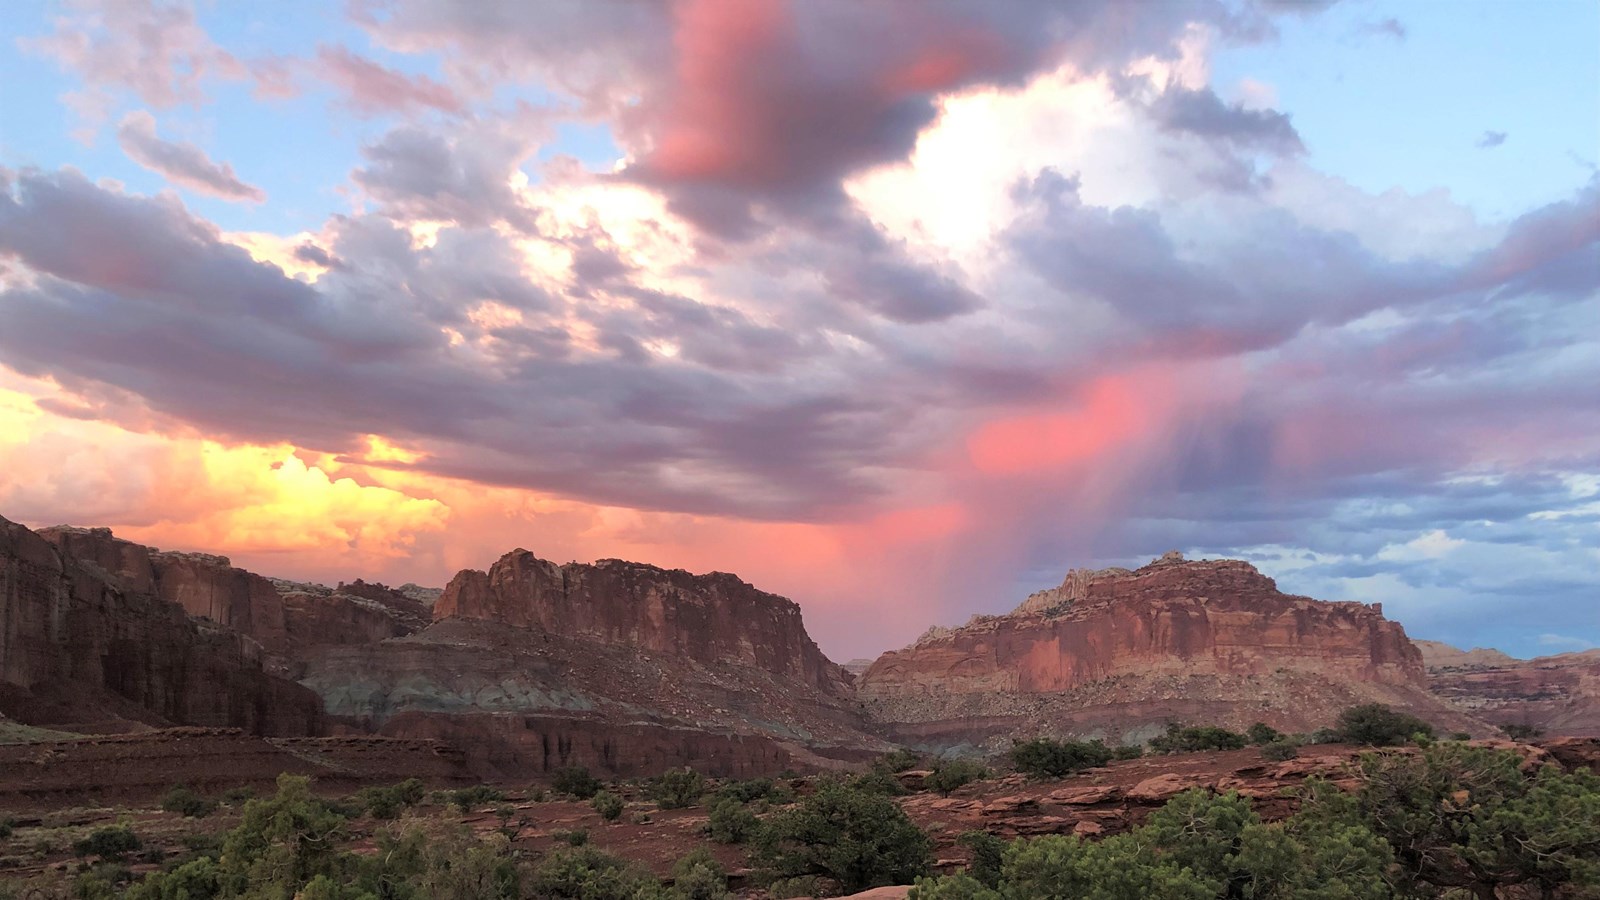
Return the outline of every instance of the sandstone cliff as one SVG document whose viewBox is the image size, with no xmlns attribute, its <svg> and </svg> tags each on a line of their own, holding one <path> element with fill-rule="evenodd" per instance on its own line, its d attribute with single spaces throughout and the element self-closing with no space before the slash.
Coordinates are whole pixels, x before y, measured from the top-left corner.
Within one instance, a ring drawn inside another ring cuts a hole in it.
<svg viewBox="0 0 1600 900">
<path fill-rule="evenodd" d="M 1429 686 L 1436 695 L 1498 726 L 1527 726 L 1549 734 L 1600 738 L 1600 650 L 1561 654 L 1521 661 L 1498 651 L 1477 649 L 1466 652 L 1441 644 L 1418 642 L 1423 648 Z"/>
<path fill-rule="evenodd" d="M 609 644 L 619 644 L 703 664 L 726 663 L 747 666 L 827 692 L 847 693 L 850 676 L 824 656 L 805 631 L 799 606 L 788 599 L 761 591 L 728 573 L 698 574 L 617 560 L 555 565 L 519 548 L 498 559 L 487 572 L 466 569 L 450 581 L 434 609 L 435 621 L 456 617 L 490 621 Z"/>
<path fill-rule="evenodd" d="M 887 743 L 865 732 L 850 690 L 850 676 L 824 656 L 807 634 L 797 605 L 723 573 L 700 575 L 614 560 L 559 566 L 520 550 L 504 556 L 487 571 L 467 570 L 454 577 L 434 607 L 435 624 L 407 637 L 360 645 L 319 647 L 307 655 L 303 682 L 321 693 L 329 711 L 348 727 L 399 736 L 424 736 L 460 742 L 479 771 L 520 778 L 571 763 L 627 775 L 650 774 L 673 766 L 692 765 L 713 774 L 740 775 L 794 768 L 825 768 L 887 749 Z"/>
<path fill-rule="evenodd" d="M 238 727 L 257 734 L 298 735 L 318 733 L 322 710 L 314 693 L 262 670 L 260 646 L 241 635 L 189 617 L 182 607 L 158 596 L 161 569 L 175 564 L 137 545 L 112 540 L 110 534 L 59 530 L 45 536 L 0 518 L 0 711 L 25 724 L 56 726 L 71 731 L 105 731 L 168 724 Z"/>
<path fill-rule="evenodd" d="M 1331 724 L 1339 709 L 1361 702 L 1383 702 L 1410 709 L 1448 729 L 1483 730 L 1483 725 L 1433 699 L 1426 691 L 1421 655 L 1398 624 L 1385 619 L 1378 608 L 1356 603 L 1330 603 L 1279 593 L 1274 582 L 1243 561 L 1185 561 L 1171 554 L 1137 570 L 1073 571 L 1060 587 L 1033 595 L 1008 616 L 979 616 L 962 628 L 931 631 L 911 647 L 884 654 L 861 676 L 857 687 L 869 713 L 902 740 L 934 746 L 999 743 L 1013 735 L 1046 732 L 1135 740 L 1147 738 L 1170 720 L 1242 727 L 1259 720 L 1289 731 L 1308 731 Z"/>
</svg>

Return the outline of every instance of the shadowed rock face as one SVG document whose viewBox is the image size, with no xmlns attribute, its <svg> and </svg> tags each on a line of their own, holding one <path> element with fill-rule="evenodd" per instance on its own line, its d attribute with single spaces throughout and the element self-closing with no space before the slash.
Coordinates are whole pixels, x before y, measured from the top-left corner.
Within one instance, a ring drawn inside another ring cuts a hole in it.
<svg viewBox="0 0 1600 900">
<path fill-rule="evenodd" d="M 617 560 L 559 566 L 520 549 L 504 555 L 487 571 L 465 570 L 452 579 L 434 608 L 435 621 L 455 617 L 496 622 L 615 645 L 620 644 L 702 664 L 727 663 L 748 666 L 831 693 L 848 694 L 850 676 L 823 655 L 805 631 L 798 604 L 762 591 L 727 573 L 696 574 Z"/>
<path fill-rule="evenodd" d="M 1418 642 L 1423 647 L 1429 687 L 1437 695 L 1499 726 L 1529 726 L 1553 735 L 1600 737 L 1600 649 L 1522 660 L 1491 650 L 1461 651 L 1443 644 Z"/>
<path fill-rule="evenodd" d="M 73 730 L 120 730 L 149 723 L 238 727 L 257 734 L 300 735 L 317 733 L 321 726 L 321 704 L 312 692 L 262 671 L 260 646 L 238 633 L 191 620 L 182 607 L 155 594 L 164 562 L 146 548 L 112 539 L 109 531 L 38 533 L 0 518 L 0 703 L 5 714 L 23 723 L 58 726 Z"/>
<path fill-rule="evenodd" d="M 1258 719 L 1288 730 L 1306 731 L 1330 724 L 1339 709 L 1357 702 L 1384 702 L 1413 709 L 1449 728 L 1482 728 L 1427 696 L 1421 655 L 1398 624 L 1384 619 L 1379 608 L 1356 603 L 1330 603 L 1279 593 L 1274 582 L 1245 562 L 1227 560 L 1188 562 L 1171 554 L 1138 570 L 1074 571 L 1061 587 L 1032 596 L 1009 616 L 977 617 L 961 629 L 935 629 L 909 648 L 884 654 L 861 677 L 858 688 L 870 714 L 907 739 L 937 744 L 944 728 L 952 742 L 983 741 L 1000 732 L 1060 731 L 1110 737 L 1140 737 L 1171 720 L 1245 727 Z"/>
</svg>

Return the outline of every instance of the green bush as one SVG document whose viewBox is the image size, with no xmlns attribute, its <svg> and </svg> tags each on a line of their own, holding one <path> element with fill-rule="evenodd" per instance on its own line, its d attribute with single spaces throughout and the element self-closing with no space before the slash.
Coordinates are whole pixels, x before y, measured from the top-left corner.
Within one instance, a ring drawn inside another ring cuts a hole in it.
<svg viewBox="0 0 1600 900">
<path fill-rule="evenodd" d="M 1008 843 L 984 830 L 971 830 L 963 833 L 958 839 L 958 844 L 968 849 L 972 854 L 972 861 L 967 874 L 984 886 L 989 887 L 997 887 L 1000 881 L 1004 853 Z"/>
<path fill-rule="evenodd" d="M 1011 749 L 1010 756 L 1014 766 L 1020 771 L 1036 777 L 1059 778 L 1086 769 L 1105 765 L 1112 760 L 1114 752 L 1099 740 L 1086 742 L 1070 741 L 1063 742 L 1045 738 L 1038 738 L 1029 741 L 1015 743 Z"/>
<path fill-rule="evenodd" d="M 182 864 L 169 871 L 152 873 L 139 882 L 129 886 L 124 896 L 126 900 L 207 900 L 219 896 L 220 880 L 216 862 L 208 857 L 201 857 Z"/>
<path fill-rule="evenodd" d="M 160 809 L 191 818 L 204 818 L 216 809 L 217 804 L 207 799 L 185 786 L 179 785 L 167 792 L 160 801 Z"/>
<path fill-rule="evenodd" d="M 916 768 L 923 763 L 923 756 L 916 752 L 905 748 L 902 748 L 880 755 L 874 763 L 872 767 L 891 774 L 895 774 Z"/>
<path fill-rule="evenodd" d="M 241 805 L 255 796 L 255 790 L 248 786 L 237 786 L 223 792 L 220 799 L 222 803 L 232 806 Z"/>
<path fill-rule="evenodd" d="M 1265 760 L 1281 762 L 1298 757 L 1298 745 L 1292 741 L 1284 739 L 1278 739 L 1262 745 L 1261 753 Z"/>
<path fill-rule="evenodd" d="M 676 900 L 729 900 L 732 896 L 727 887 L 727 872 L 705 847 L 698 847 L 675 863 L 672 871 L 673 881 L 670 896 Z"/>
<path fill-rule="evenodd" d="M 872 887 L 908 883 L 929 870 L 931 843 L 893 800 L 879 794 L 858 790 L 836 781 L 825 781 L 795 806 L 771 814 L 758 830 L 751 857 L 769 879 L 792 879 L 816 876 L 831 880 L 845 893 L 859 892 Z"/>
<path fill-rule="evenodd" d="M 953 875 L 938 877 L 923 876 L 918 878 L 908 896 L 912 900 L 1006 900 L 1001 892 L 965 873 L 959 873 Z"/>
<path fill-rule="evenodd" d="M 552 832 L 552 837 L 555 841 L 567 844 L 572 847 L 581 847 L 587 845 L 590 835 L 588 829 L 573 829 Z"/>
<path fill-rule="evenodd" d="M 909 793 L 905 786 L 893 775 L 878 769 L 874 769 L 853 777 L 848 781 L 852 787 L 859 790 L 891 797 L 901 796 Z"/>
<path fill-rule="evenodd" d="M 139 850 L 143 844 L 131 828 L 121 825 L 115 825 L 98 828 L 74 844 L 74 852 L 80 856 L 94 856 L 109 860 L 119 859 L 128 853 Z"/>
<path fill-rule="evenodd" d="M 590 847 L 552 850 L 536 867 L 528 880 L 528 896 L 552 900 L 666 900 L 669 896 L 656 878 L 646 871 L 611 855 Z"/>
<path fill-rule="evenodd" d="M 965 759 L 941 760 L 923 783 L 926 787 L 947 796 L 956 789 L 989 776 L 988 769 L 976 761 Z"/>
<path fill-rule="evenodd" d="M 1143 756 L 1143 748 L 1137 745 L 1120 745 L 1112 748 L 1112 756 L 1113 760 L 1129 760 L 1138 759 Z"/>
<path fill-rule="evenodd" d="M 698 804 L 706 788 L 704 777 L 697 771 L 686 769 L 671 770 L 651 780 L 648 791 L 662 809 L 688 808 Z"/>
<path fill-rule="evenodd" d="M 1503 734 L 1507 737 L 1514 740 L 1523 741 L 1540 737 L 1544 735 L 1544 730 L 1528 724 L 1507 724 L 1499 727 Z"/>
<path fill-rule="evenodd" d="M 1410 743 L 1419 734 L 1431 739 L 1434 735 L 1434 729 L 1430 724 L 1416 717 L 1393 709 L 1382 704 L 1367 704 L 1346 709 L 1340 714 L 1337 729 L 1343 741 L 1374 746 L 1389 746 Z"/>
<path fill-rule="evenodd" d="M 219 865 L 220 897 L 288 897 L 320 875 L 338 882 L 345 874 L 338 844 L 347 837 L 346 817 L 332 805 L 311 793 L 309 778 L 282 773 L 278 778 L 276 794 L 246 802 L 240 823 L 224 838 Z"/>
<path fill-rule="evenodd" d="M 498 803 L 505 799 L 503 792 L 487 785 L 479 784 L 464 788 L 449 792 L 450 803 L 464 813 L 483 807 L 491 803 Z"/>
<path fill-rule="evenodd" d="M 1253 745 L 1264 745 L 1283 739 L 1285 735 L 1264 723 L 1258 722 L 1250 726 L 1245 735 L 1249 743 Z"/>
<path fill-rule="evenodd" d="M 556 769 L 552 774 L 552 789 L 559 793 L 567 794 L 578 799 L 590 799 L 603 787 L 602 783 L 591 774 L 588 769 L 581 766 L 567 766 Z"/>
<path fill-rule="evenodd" d="M 377 786 L 364 788 L 357 793 L 357 802 L 371 817 L 379 819 L 393 819 L 406 809 L 422 801 L 427 793 L 423 782 L 415 778 L 410 778 L 394 785 L 381 787 Z"/>
<path fill-rule="evenodd" d="M 773 799 L 780 793 L 772 780 L 767 778 L 757 778 L 748 780 L 726 782 L 718 790 L 716 795 L 720 798 L 737 800 L 741 804 L 763 799 Z"/>
<path fill-rule="evenodd" d="M 624 809 L 624 801 L 620 796 L 609 791 L 602 790 L 595 794 L 591 802 L 592 806 L 602 819 L 609 822 L 617 820 L 621 815 Z"/>
<path fill-rule="evenodd" d="M 1210 751 L 1221 751 L 1242 749 L 1248 742 L 1246 736 L 1220 727 L 1210 726 L 1183 727 L 1175 723 L 1168 725 L 1166 733 L 1149 741 L 1151 752 L 1163 754 Z"/>
<path fill-rule="evenodd" d="M 724 798 L 717 801 L 710 810 L 708 828 L 711 839 L 720 843 L 733 844 L 743 844 L 752 837 L 759 826 L 759 819 L 743 804 L 732 798 Z"/>
</svg>

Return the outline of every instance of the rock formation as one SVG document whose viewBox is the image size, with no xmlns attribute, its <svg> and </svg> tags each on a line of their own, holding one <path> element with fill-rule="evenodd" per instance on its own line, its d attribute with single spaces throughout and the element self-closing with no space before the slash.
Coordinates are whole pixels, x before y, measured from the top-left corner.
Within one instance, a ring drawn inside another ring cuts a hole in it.
<svg viewBox="0 0 1600 900">
<path fill-rule="evenodd" d="M 1281 594 L 1273 581 L 1245 562 L 1228 560 L 1188 562 L 1173 553 L 1137 570 L 1072 571 L 1060 587 L 1035 594 L 1008 616 L 980 616 L 959 629 L 931 632 L 907 649 L 884 654 L 857 681 L 868 715 L 886 725 L 894 738 L 935 748 L 972 744 L 999 746 L 1013 736 L 1046 732 L 1142 741 L 1172 721 L 1244 727 L 1258 720 L 1288 731 L 1308 731 L 1331 724 L 1340 708 L 1362 702 L 1382 702 L 1412 710 L 1448 729 L 1484 730 L 1483 725 L 1433 699 L 1426 691 L 1421 655 L 1398 624 L 1385 619 L 1378 607 L 1354 603 L 1332 603 Z"/>
<path fill-rule="evenodd" d="M 263 671 L 260 645 L 236 632 L 190 618 L 182 607 L 159 596 L 161 572 L 185 572 L 186 561 L 163 559 L 132 543 L 115 541 L 107 530 L 88 532 L 58 530 L 42 535 L 0 518 L 0 711 L 23 724 L 51 726 L 70 731 L 106 731 L 170 724 L 237 727 L 261 735 L 315 735 L 321 727 L 321 705 L 310 691 Z M 191 585 L 195 582 L 175 577 L 168 584 Z"/>
<path fill-rule="evenodd" d="M 322 694 L 330 715 L 351 729 L 460 742 L 479 772 L 521 778 L 573 763 L 625 775 L 651 774 L 676 765 L 693 765 L 710 774 L 743 775 L 793 768 L 824 768 L 889 748 L 865 732 L 853 702 L 849 674 L 826 658 L 806 633 L 798 605 L 722 573 L 703 575 L 614 560 L 558 566 L 519 549 L 503 557 L 486 571 L 466 570 L 453 578 L 433 608 L 435 624 L 412 635 L 380 642 L 316 648 L 306 652 L 302 681 Z"/>
<path fill-rule="evenodd" d="M 1521 661 L 1495 650 L 1476 649 L 1465 652 L 1441 643 L 1417 642 L 1423 653 L 1429 685 L 1434 694 L 1477 716 L 1499 726 L 1523 726 L 1554 735 L 1600 737 L 1600 650 L 1561 654 Z"/>
<path fill-rule="evenodd" d="M 519 548 L 500 558 L 488 571 L 466 570 L 453 577 L 433 610 L 435 621 L 455 617 L 489 621 L 615 645 L 619 644 L 703 664 L 726 663 L 750 667 L 830 693 L 845 693 L 849 676 L 824 656 L 805 631 L 799 606 L 790 600 L 758 590 L 733 575 L 718 572 L 702 575 L 611 559 L 585 564 L 555 565 Z"/>
</svg>

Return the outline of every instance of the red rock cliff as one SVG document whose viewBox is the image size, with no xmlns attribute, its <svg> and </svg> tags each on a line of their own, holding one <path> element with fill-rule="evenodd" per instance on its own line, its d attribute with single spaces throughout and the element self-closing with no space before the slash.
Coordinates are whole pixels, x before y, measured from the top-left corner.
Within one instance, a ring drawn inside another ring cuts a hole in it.
<svg viewBox="0 0 1600 900">
<path fill-rule="evenodd" d="M 1476 649 L 1464 652 L 1440 643 L 1418 642 L 1423 650 L 1430 688 L 1436 695 L 1499 726 L 1523 726 L 1537 729 L 1549 735 L 1600 737 L 1600 649 L 1522 660 L 1492 650 Z"/>
<path fill-rule="evenodd" d="M 58 536 L 54 543 L 22 526 L 0 518 L 0 712 L 25 723 L 60 726 L 73 730 L 115 730 L 147 724 L 176 724 L 235 727 L 270 736 L 315 734 L 321 727 L 321 703 L 313 692 L 262 671 L 259 646 L 234 633 L 192 620 L 182 608 L 153 593 L 155 566 L 139 546 L 111 540 L 110 533 Z M 84 545 L 69 553 L 59 549 L 63 543 Z M 78 562 L 79 551 L 88 553 L 89 563 Z M 109 574 L 109 565 L 126 575 Z"/>
<path fill-rule="evenodd" d="M 1368 699 L 1395 703 L 1461 722 L 1425 694 L 1422 658 L 1398 624 L 1385 619 L 1378 608 L 1356 603 L 1330 603 L 1279 593 L 1274 582 L 1245 562 L 1227 560 L 1187 562 L 1171 554 L 1138 570 L 1073 571 L 1061 587 L 1035 594 L 1010 615 L 979 617 L 959 629 L 933 629 L 913 646 L 884 654 L 863 674 L 857 686 L 871 713 L 883 722 L 918 725 L 901 733 L 938 731 L 939 723 L 984 722 L 977 730 L 1058 730 L 1111 735 L 1148 728 L 1171 718 L 1242 726 L 1258 719 L 1297 731 L 1328 725 L 1341 706 Z"/>
<path fill-rule="evenodd" d="M 805 631 L 799 606 L 786 598 L 760 591 L 730 573 L 698 575 L 617 560 L 559 566 L 520 549 L 504 555 L 488 571 L 466 570 L 453 577 L 434 608 L 435 622 L 452 617 L 493 621 L 568 636 L 642 648 L 660 655 L 706 663 L 724 662 L 750 666 L 832 693 L 847 693 L 850 678 L 826 658 Z"/>
</svg>

